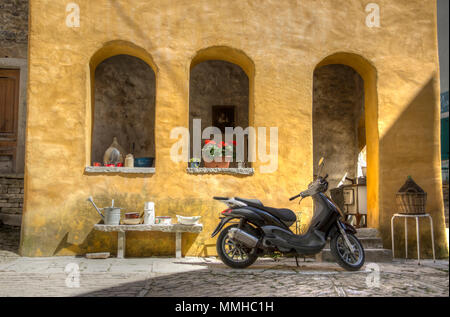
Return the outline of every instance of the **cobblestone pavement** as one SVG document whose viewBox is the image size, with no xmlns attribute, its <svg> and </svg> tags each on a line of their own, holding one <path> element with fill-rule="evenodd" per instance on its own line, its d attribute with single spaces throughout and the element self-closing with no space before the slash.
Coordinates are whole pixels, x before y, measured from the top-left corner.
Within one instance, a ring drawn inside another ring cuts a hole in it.
<svg viewBox="0 0 450 317">
<path fill-rule="evenodd" d="M 89 260 L 81 257 L 54 257 L 52 258 L 18 258 L 0 263 L 0 296 L 167 296 L 172 297 L 185 296 L 249 296 L 253 297 L 282 296 L 449 296 L 449 284 L 448 261 L 424 261 L 420 267 L 414 261 L 379 264 L 379 285 L 376 284 L 375 272 L 367 267 L 359 272 L 345 272 L 334 263 L 302 262 L 298 269 L 293 261 L 287 258 L 275 263 L 272 259 L 262 259 L 249 269 L 243 270 L 231 270 L 215 259 L 200 258 L 166 259 L 162 258 Z M 79 287 L 72 287 L 77 275 L 79 270 Z"/>
<path fill-rule="evenodd" d="M 300 261 L 300 267 L 296 267 L 294 259 L 283 259 L 276 262 L 271 259 L 260 259 L 248 270 L 234 270 L 226 267 L 215 258 L 185 258 L 181 259 L 147 258 L 90 260 L 83 257 L 26 258 L 17 256 L 15 243 L 8 243 L 5 235 L 10 236 L 18 233 L 11 228 L 7 235 L 3 227 L 0 234 L 0 296 L 167 296 L 171 297 L 186 296 L 239 296 L 253 297 L 282 296 L 432 296 L 449 296 L 449 261 L 423 261 L 420 267 L 414 261 L 398 261 L 391 263 L 380 263 L 374 266 L 369 263 L 360 272 L 346 272 L 335 263 L 318 263 L 310 260 L 306 262 Z M 377 268 L 380 273 L 377 280 Z M 79 276 L 79 288 L 76 282 Z"/>
</svg>

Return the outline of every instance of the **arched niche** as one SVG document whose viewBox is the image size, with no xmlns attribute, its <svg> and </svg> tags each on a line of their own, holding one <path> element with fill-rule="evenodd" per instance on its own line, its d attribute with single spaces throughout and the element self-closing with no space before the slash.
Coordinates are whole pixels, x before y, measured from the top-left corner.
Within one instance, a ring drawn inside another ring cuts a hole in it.
<svg viewBox="0 0 450 317">
<path fill-rule="evenodd" d="M 254 111 L 253 103 L 255 66 L 251 59 L 243 52 L 233 48 L 222 46 L 216 46 L 200 50 L 196 53 L 191 62 L 189 70 L 189 124 L 192 137 L 192 127 L 193 119 L 202 119 L 202 130 L 207 127 L 212 126 L 216 126 L 214 116 L 218 116 L 223 113 L 232 117 L 234 127 L 241 127 L 244 129 L 254 124 L 253 115 Z M 247 149 L 247 140 L 246 138 L 244 147 Z M 192 146 L 193 142 L 191 142 L 191 155 L 192 153 Z M 245 157 L 247 158 L 247 151 L 245 150 Z M 236 167 L 233 163 L 229 166 Z"/>
<path fill-rule="evenodd" d="M 87 165 L 102 161 L 104 151 L 108 148 L 115 136 L 126 153 L 133 153 L 135 157 L 156 157 L 155 140 L 155 118 L 157 75 L 157 68 L 151 57 L 144 49 L 125 41 L 113 41 L 106 44 L 91 57 L 89 64 L 88 90 L 90 95 L 87 114 L 87 128 L 86 135 L 90 136 L 86 151 L 86 157 Z"/>
<path fill-rule="evenodd" d="M 318 63 L 313 72 L 315 72 L 326 66 L 333 65 L 344 65 L 354 70 L 363 81 L 363 88 L 364 120 L 357 122 L 358 128 L 364 127 L 367 164 L 367 227 L 379 228 L 379 162 L 379 144 L 378 121 L 377 73 L 373 64 L 363 57 L 357 54 L 344 52 L 338 52 L 328 56 Z M 358 147 L 362 146 L 360 141 Z"/>
</svg>

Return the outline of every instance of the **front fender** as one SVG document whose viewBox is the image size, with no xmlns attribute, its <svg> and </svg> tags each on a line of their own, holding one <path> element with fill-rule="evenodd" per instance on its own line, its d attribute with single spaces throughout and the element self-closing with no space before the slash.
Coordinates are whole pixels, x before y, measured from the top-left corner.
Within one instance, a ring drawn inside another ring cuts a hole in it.
<svg viewBox="0 0 450 317">
<path fill-rule="evenodd" d="M 331 226 L 330 230 L 327 235 L 327 237 L 332 237 L 337 234 L 338 234 L 340 230 L 339 231 L 338 225 L 339 225 L 343 228 L 346 233 L 355 234 L 357 233 L 357 230 L 351 225 L 345 222 L 338 220 L 334 226 Z"/>
<path fill-rule="evenodd" d="M 223 219 L 222 217 L 220 222 L 214 231 L 211 236 L 211 238 L 214 238 L 223 228 L 228 222 L 234 219 L 240 219 L 236 217 L 224 217 Z"/>
<path fill-rule="evenodd" d="M 357 231 L 355 227 L 350 224 L 349 224 L 345 222 L 340 222 L 343 227 L 343 228 L 346 233 L 355 234 L 357 233 Z"/>
</svg>

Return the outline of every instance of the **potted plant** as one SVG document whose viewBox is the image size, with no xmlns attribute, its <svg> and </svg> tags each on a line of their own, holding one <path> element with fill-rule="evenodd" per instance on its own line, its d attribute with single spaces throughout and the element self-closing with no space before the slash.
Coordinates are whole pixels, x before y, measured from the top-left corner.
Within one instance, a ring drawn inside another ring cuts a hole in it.
<svg viewBox="0 0 450 317">
<path fill-rule="evenodd" d="M 204 157 L 208 157 L 211 162 L 204 161 L 205 167 L 210 168 L 228 168 L 233 157 L 234 153 L 234 146 L 230 145 L 225 142 L 221 142 L 220 144 L 216 144 L 216 142 L 212 140 L 206 140 L 205 145 L 203 149 L 203 153 Z M 217 160 L 218 157 L 221 160 Z"/>
<path fill-rule="evenodd" d="M 200 167 L 201 159 L 195 158 L 191 158 L 189 161 L 191 169 L 192 168 L 198 168 Z"/>
</svg>

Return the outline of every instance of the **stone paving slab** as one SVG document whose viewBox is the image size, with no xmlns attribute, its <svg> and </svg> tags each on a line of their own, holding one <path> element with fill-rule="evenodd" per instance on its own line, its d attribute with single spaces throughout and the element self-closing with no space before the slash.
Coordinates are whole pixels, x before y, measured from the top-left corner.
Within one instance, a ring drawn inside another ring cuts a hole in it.
<svg viewBox="0 0 450 317">
<path fill-rule="evenodd" d="M 41 296 L 50 296 L 54 297 L 69 296 L 81 296 L 88 293 L 92 296 L 138 296 L 139 292 L 144 288 L 148 275 L 144 274 L 121 274 L 117 275 L 111 274 L 97 274 L 93 273 L 80 275 L 80 288 L 71 288 L 66 286 L 67 275 L 59 273 L 53 274 L 19 273 L 0 273 L 0 285 L 7 285 L 9 286 L 0 288 L 0 296 L 28 297 Z M 132 284 L 126 287 L 114 289 L 113 287 L 125 283 Z"/>
</svg>

